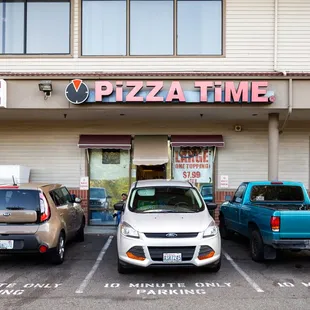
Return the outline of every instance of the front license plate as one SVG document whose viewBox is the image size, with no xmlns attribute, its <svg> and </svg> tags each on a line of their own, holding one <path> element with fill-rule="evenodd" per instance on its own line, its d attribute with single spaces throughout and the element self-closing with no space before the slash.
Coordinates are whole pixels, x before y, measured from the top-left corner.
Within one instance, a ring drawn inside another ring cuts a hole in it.
<svg viewBox="0 0 310 310">
<path fill-rule="evenodd" d="M 181 253 L 163 253 L 163 262 L 166 263 L 177 263 L 182 262 L 182 257 Z"/>
<path fill-rule="evenodd" d="M 14 245 L 14 241 L 12 240 L 0 240 L 0 249 L 13 249 Z"/>
</svg>

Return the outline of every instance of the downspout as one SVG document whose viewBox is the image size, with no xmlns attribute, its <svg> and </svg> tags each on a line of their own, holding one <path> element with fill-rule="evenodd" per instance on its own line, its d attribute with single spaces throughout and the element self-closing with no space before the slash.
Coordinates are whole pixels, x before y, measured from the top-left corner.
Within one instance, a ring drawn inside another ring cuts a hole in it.
<svg viewBox="0 0 310 310">
<path fill-rule="evenodd" d="M 278 71 L 277 68 L 277 63 L 278 45 L 278 0 L 275 0 L 274 3 L 274 67 L 274 71 Z"/>
<path fill-rule="evenodd" d="M 274 0 L 274 63 L 273 68 L 275 72 L 281 72 L 285 77 L 287 74 L 287 72 L 278 70 L 277 66 L 278 58 L 278 7 L 278 0 Z M 289 82 L 289 91 L 288 108 L 288 112 L 284 122 L 281 129 L 279 130 L 279 134 L 282 134 L 286 125 L 287 122 L 292 112 L 293 104 L 293 93 L 292 80 L 290 77 Z"/>
<path fill-rule="evenodd" d="M 279 134 L 282 134 L 286 125 L 287 122 L 292 112 L 293 106 L 293 85 L 292 78 L 290 78 L 289 81 L 289 90 L 288 107 L 288 112 L 285 120 L 283 124 L 281 130 L 280 128 Z"/>
<path fill-rule="evenodd" d="M 274 3 L 274 55 L 273 68 L 274 72 L 281 72 L 285 77 L 287 74 L 287 72 L 283 70 L 278 70 L 277 64 L 278 60 L 278 0 L 275 0 Z"/>
</svg>

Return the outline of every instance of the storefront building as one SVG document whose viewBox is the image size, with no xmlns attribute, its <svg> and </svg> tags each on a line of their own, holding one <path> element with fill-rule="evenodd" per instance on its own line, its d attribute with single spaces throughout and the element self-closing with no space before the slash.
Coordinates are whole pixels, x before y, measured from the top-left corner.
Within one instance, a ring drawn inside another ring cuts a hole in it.
<svg viewBox="0 0 310 310">
<path fill-rule="evenodd" d="M 310 169 L 310 130 L 308 124 L 310 117 L 310 61 L 307 51 L 297 38 L 298 28 L 293 15 L 309 8 L 307 0 L 292 4 L 284 0 L 266 0 L 256 3 L 233 0 L 199 1 L 199 8 L 189 1 L 170 0 L 164 1 L 137 1 L 133 0 L 107 1 L 76 0 L 45 2 L 46 9 L 56 5 L 61 12 L 55 30 L 46 44 L 42 26 L 33 37 L 31 19 L 42 7 L 21 0 L 27 25 L 23 41 L 11 42 L 13 28 L 2 29 L 0 64 L 0 165 L 21 165 L 31 168 L 30 180 L 34 182 L 52 182 L 63 183 L 75 194 L 82 198 L 89 225 L 115 225 L 113 206 L 129 188 L 134 180 L 171 178 L 190 181 L 200 189 L 204 184 L 213 187 L 213 200 L 219 204 L 236 190 L 241 182 L 256 180 L 300 180 L 309 189 Z M 190 33 L 185 21 L 188 10 L 198 18 L 200 10 L 214 18 L 208 23 L 193 23 Z M 0 13 L 5 14 L 7 26 L 11 18 L 19 12 L 10 1 L 5 8 L 2 2 Z M 160 18 L 161 29 L 154 15 L 164 11 L 168 14 Z M 136 19 L 145 10 L 152 12 L 148 18 Z M 310 41 L 310 31 L 305 30 L 302 42 Z M 105 21 L 93 17 L 101 11 L 105 13 Z M 109 45 L 97 37 L 99 29 L 103 38 L 109 39 Z M 44 21 L 52 24 L 53 10 L 47 10 L 51 16 Z M 300 16 L 300 23 L 306 25 L 308 17 Z M 118 20 L 111 18 L 116 11 Z M 148 25 L 149 32 L 142 27 Z M 296 42 L 288 46 L 286 42 Z"/>
</svg>

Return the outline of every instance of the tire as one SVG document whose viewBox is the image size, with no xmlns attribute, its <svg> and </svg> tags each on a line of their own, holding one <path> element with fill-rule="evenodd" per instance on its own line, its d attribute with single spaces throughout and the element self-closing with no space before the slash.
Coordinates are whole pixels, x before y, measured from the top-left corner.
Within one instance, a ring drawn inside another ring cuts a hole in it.
<svg viewBox="0 0 310 310">
<path fill-rule="evenodd" d="M 118 273 L 121 274 L 126 274 L 130 273 L 131 269 L 128 267 L 123 263 L 121 263 L 121 262 L 118 257 Z"/>
<path fill-rule="evenodd" d="M 256 262 L 260 262 L 264 261 L 264 245 L 263 240 L 260 233 L 257 229 L 253 229 L 251 233 L 250 244 L 250 248 L 252 260 Z"/>
<path fill-rule="evenodd" d="M 76 241 L 79 242 L 84 242 L 85 237 L 84 236 L 85 220 L 84 216 L 82 222 L 81 226 L 77 232 L 76 237 Z"/>
<path fill-rule="evenodd" d="M 220 270 L 221 266 L 222 255 L 219 260 L 215 263 L 213 264 L 209 267 L 209 271 L 213 273 L 216 273 Z"/>
<path fill-rule="evenodd" d="M 58 265 L 63 263 L 64 262 L 65 254 L 65 246 L 66 248 L 65 236 L 63 232 L 61 232 L 59 236 L 58 243 L 56 248 L 53 252 L 50 257 L 53 264 L 57 264 Z"/>
<path fill-rule="evenodd" d="M 221 238 L 225 240 L 228 240 L 232 238 L 233 232 L 227 228 L 225 221 L 224 215 L 223 217 L 221 214 L 220 219 L 219 227 Z"/>
</svg>

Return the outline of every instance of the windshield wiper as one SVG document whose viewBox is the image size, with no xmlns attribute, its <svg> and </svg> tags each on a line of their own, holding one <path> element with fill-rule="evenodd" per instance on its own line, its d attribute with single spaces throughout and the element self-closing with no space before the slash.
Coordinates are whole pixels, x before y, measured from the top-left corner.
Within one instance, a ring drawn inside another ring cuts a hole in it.
<svg viewBox="0 0 310 310">
<path fill-rule="evenodd" d="M 17 206 L 11 206 L 13 207 L 8 207 L 5 209 L 10 210 L 24 210 L 25 208 Z"/>
<path fill-rule="evenodd" d="M 171 210 L 144 210 L 146 211 L 142 211 L 142 213 L 176 213 L 175 211 Z"/>
</svg>

